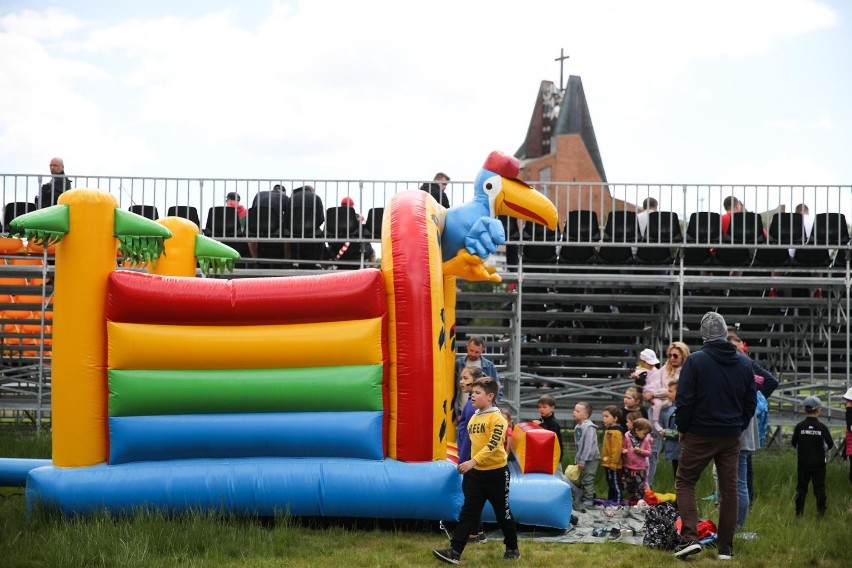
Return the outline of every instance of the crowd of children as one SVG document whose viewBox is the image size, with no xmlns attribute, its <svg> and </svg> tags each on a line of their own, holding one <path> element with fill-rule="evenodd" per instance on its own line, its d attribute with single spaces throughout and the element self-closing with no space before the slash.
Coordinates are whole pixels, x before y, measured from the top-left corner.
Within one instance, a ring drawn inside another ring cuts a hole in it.
<svg viewBox="0 0 852 568">
<path fill-rule="evenodd" d="M 644 397 L 651 407 L 651 416 L 642 404 L 643 394 L 638 385 L 627 388 L 623 397 L 624 406 L 608 405 L 601 410 L 602 436 L 598 447 L 598 426 L 592 421 L 593 407 L 589 402 L 580 401 L 573 407 L 575 453 L 573 465 L 567 467 L 564 478 L 573 485 L 577 508 L 593 506 L 595 497 L 595 479 L 599 465 L 603 468 L 607 486 L 607 502 L 621 504 L 636 504 L 650 487 L 649 460 L 654 453 L 662 453 L 672 466 L 673 476 L 677 478 L 680 449 L 680 437 L 676 423 L 677 409 L 675 402 L 677 395 L 679 368 L 689 354 L 689 348 L 677 341 L 667 351 L 667 365 L 663 375 L 656 367 L 659 361 L 651 349 L 643 350 L 633 378 L 654 391 Z M 450 548 L 433 550 L 435 558 L 457 565 L 467 542 L 485 542 L 479 515 L 486 501 L 494 508 L 506 547 L 504 559 L 519 559 L 515 523 L 508 505 L 508 463 L 513 422 L 510 413 L 496 407 L 497 383 L 476 367 L 467 367 L 460 373 L 459 388 L 466 400 L 458 418 L 458 471 L 465 476 L 463 484 L 464 501 L 459 522 L 452 535 Z M 809 484 L 813 486 L 818 514 L 825 514 L 827 500 L 825 491 L 826 453 L 834 445 L 830 432 L 818 419 L 823 406 L 817 396 L 809 396 L 803 402 L 807 418 L 795 426 L 791 442 L 798 454 L 795 513 L 802 516 Z M 556 418 L 556 399 L 547 393 L 538 399 L 539 425 L 555 434 L 559 449 L 560 475 L 564 451 L 561 426 Z M 843 457 L 849 460 L 849 478 L 852 483 L 852 387 L 843 396 L 846 407 L 846 427 Z"/>
</svg>

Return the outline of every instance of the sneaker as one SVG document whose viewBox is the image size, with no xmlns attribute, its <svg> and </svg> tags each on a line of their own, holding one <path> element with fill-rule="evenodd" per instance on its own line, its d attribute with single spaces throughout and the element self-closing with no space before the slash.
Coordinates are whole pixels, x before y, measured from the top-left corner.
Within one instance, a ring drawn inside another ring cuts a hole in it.
<svg viewBox="0 0 852 568">
<path fill-rule="evenodd" d="M 674 556 L 679 559 L 685 559 L 692 555 L 696 554 L 701 552 L 702 548 L 701 544 L 696 541 L 689 541 L 678 545 L 675 549 Z"/>
<path fill-rule="evenodd" d="M 517 549 L 506 549 L 503 556 L 503 559 L 508 560 L 516 560 L 520 558 L 522 553 Z"/>
<path fill-rule="evenodd" d="M 448 548 L 446 549 L 433 549 L 432 551 L 434 556 L 438 559 L 444 562 L 451 564 L 459 564 L 460 562 L 461 555 L 452 548 Z"/>
<path fill-rule="evenodd" d="M 482 532 L 475 535 L 469 535 L 468 542 L 471 543 L 478 543 L 483 544 L 488 542 L 486 535 Z"/>
<path fill-rule="evenodd" d="M 718 554 L 718 560 L 732 560 L 733 556 L 733 554 L 731 550 L 726 551 L 722 551 L 720 550 Z"/>
</svg>

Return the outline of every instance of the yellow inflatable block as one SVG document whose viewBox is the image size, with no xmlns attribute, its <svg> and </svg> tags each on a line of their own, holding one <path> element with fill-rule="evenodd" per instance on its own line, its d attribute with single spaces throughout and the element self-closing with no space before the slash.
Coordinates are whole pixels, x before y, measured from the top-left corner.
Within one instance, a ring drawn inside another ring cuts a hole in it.
<svg viewBox="0 0 852 568">
<path fill-rule="evenodd" d="M 382 318 L 361 320 L 285 325 L 231 326 L 181 326 L 140 324 L 109 322 L 107 326 L 108 344 L 108 366 L 112 369 L 225 369 L 292 368 L 323 366 L 369 365 L 382 363 Z"/>
</svg>

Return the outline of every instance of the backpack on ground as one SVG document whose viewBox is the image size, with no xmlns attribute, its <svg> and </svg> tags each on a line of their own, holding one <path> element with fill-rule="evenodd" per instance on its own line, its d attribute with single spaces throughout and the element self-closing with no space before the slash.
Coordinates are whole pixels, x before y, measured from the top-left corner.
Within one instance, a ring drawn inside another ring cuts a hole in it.
<svg viewBox="0 0 852 568">
<path fill-rule="evenodd" d="M 677 530 L 676 523 L 679 514 L 671 502 L 664 502 L 659 504 L 652 506 L 645 512 L 643 545 L 655 549 L 670 550 L 675 548 L 680 542 L 680 537 Z"/>
</svg>

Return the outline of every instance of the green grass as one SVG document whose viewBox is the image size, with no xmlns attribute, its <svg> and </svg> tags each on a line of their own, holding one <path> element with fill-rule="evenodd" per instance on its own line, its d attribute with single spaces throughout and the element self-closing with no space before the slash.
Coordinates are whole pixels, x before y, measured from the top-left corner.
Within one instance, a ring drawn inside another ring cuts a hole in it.
<svg viewBox="0 0 852 568">
<path fill-rule="evenodd" d="M 380 566 L 384 567 L 439 566 L 429 549 L 447 545 L 444 536 L 431 524 L 351 523 L 279 517 L 270 522 L 197 513 L 168 517 L 156 512 L 142 512 L 131 518 L 115 518 L 105 515 L 70 520 L 44 511 L 27 518 L 22 488 L 0 489 L 0 565 L 7 567 L 191 567 Z M 760 535 L 756 541 L 735 541 L 735 560 L 730 565 L 762 568 L 848 566 L 849 536 L 852 532 L 852 496 L 845 462 L 829 463 L 828 478 L 829 509 L 825 519 L 817 518 L 812 494 L 807 502 L 805 517 L 795 520 L 792 501 L 795 484 L 795 455 L 789 451 L 755 455 L 757 498 L 746 528 Z M 572 565 L 636 568 L 647 566 L 685 566 L 668 553 L 612 542 L 591 545 L 546 543 L 521 540 L 522 560 L 512 565 L 541 567 Z M 0 429 L 0 457 L 46 457 L 49 453 L 49 437 Z M 494 542 L 469 546 L 461 565 L 472 567 L 502 565 L 502 543 Z M 662 462 L 656 486 L 665 492 L 673 488 L 670 463 Z M 688 562 L 690 566 L 716 565 L 715 554 L 707 550 Z M 700 496 L 711 492 L 710 477 L 706 473 L 699 488 Z M 702 501 L 702 514 L 716 519 L 714 507 Z"/>
</svg>

